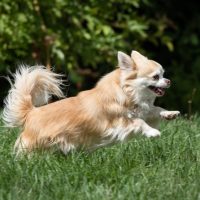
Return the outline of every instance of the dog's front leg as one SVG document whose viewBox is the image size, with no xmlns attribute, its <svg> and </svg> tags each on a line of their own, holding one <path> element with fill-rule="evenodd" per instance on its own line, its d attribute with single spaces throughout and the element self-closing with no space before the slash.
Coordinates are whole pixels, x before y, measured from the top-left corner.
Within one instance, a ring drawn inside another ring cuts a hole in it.
<svg viewBox="0 0 200 200">
<path fill-rule="evenodd" d="M 175 119 L 176 117 L 180 115 L 180 112 L 178 111 L 161 111 L 160 114 L 161 118 L 163 118 L 169 120 Z"/>
<path fill-rule="evenodd" d="M 160 136 L 161 132 L 156 129 L 155 129 L 150 126 L 143 120 L 139 118 L 135 118 L 127 121 L 121 120 L 121 123 L 119 119 L 119 121 L 118 125 L 113 128 L 111 128 L 107 129 L 102 138 L 101 145 L 102 146 L 104 146 L 114 142 L 115 141 L 123 141 L 131 138 L 136 134 L 141 133 L 147 137 L 155 137 Z"/>
<path fill-rule="evenodd" d="M 144 120 L 140 119 L 134 119 L 133 122 L 133 126 L 134 130 L 132 130 L 136 133 L 139 133 L 140 132 L 147 137 L 155 137 L 160 136 L 161 132 L 160 134 L 160 131 L 154 128 L 153 128 L 147 124 Z"/>
<path fill-rule="evenodd" d="M 158 116 L 156 117 L 160 117 L 164 119 L 170 120 L 174 119 L 181 114 L 180 113 L 179 111 L 168 111 L 160 107 L 154 107 L 153 111 L 154 111 L 155 114 L 153 114 Z"/>
</svg>

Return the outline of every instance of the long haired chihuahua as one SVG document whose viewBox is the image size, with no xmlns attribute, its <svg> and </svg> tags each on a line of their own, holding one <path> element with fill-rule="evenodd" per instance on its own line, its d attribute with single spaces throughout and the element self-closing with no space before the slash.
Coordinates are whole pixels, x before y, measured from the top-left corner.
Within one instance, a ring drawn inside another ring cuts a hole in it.
<svg viewBox="0 0 200 200">
<path fill-rule="evenodd" d="M 148 137 L 153 137 L 160 136 L 160 131 L 156 129 L 159 119 L 163 118 L 168 119 L 173 119 L 179 115 L 180 111 L 167 111 L 162 108 L 154 106 L 155 99 L 164 95 L 166 88 L 170 87 L 170 80 L 163 78 L 164 71 L 161 65 L 154 61 L 147 58 L 136 51 L 132 51 L 131 57 L 122 52 L 118 52 L 118 68 L 104 76 L 96 85 L 93 89 L 81 92 L 77 96 L 60 100 L 53 103 L 47 104 L 50 96 L 53 95 L 60 97 L 64 96 L 61 90 L 62 83 L 60 75 L 54 73 L 46 69 L 42 66 L 37 66 L 31 67 L 21 66 L 17 72 L 13 75 L 15 80 L 5 101 L 5 107 L 3 113 L 3 119 L 6 125 L 10 127 L 21 127 L 22 131 L 15 144 L 15 149 L 17 153 L 24 152 L 30 152 L 37 148 L 48 148 L 55 145 L 65 154 L 74 149 L 81 148 L 89 150 L 130 139 L 136 134 L 140 133 Z"/>
</svg>

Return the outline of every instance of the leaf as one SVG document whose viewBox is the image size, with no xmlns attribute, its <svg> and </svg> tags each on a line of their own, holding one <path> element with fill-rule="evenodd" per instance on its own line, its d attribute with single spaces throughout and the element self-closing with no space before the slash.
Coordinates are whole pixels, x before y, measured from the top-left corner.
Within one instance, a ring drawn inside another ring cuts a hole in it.
<svg viewBox="0 0 200 200">
<path fill-rule="evenodd" d="M 112 33 L 112 29 L 108 26 L 107 25 L 103 25 L 102 28 L 104 35 L 107 36 Z"/>
<path fill-rule="evenodd" d="M 59 60 L 64 61 L 65 59 L 65 55 L 62 51 L 62 50 L 55 48 L 53 49 L 53 53 L 57 56 Z"/>
</svg>

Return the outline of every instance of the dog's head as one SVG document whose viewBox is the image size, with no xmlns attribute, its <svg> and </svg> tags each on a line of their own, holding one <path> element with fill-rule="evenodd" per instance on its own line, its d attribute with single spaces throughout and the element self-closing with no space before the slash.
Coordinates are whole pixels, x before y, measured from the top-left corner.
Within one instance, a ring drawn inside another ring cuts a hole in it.
<svg viewBox="0 0 200 200">
<path fill-rule="evenodd" d="M 127 91 L 132 92 L 139 91 L 143 93 L 147 96 L 148 95 L 152 96 L 157 97 L 163 96 L 165 93 L 165 89 L 169 87 L 170 87 L 170 80 L 163 77 L 164 71 L 161 65 L 158 63 L 152 60 L 150 60 L 136 51 L 132 51 L 131 56 L 131 57 L 126 54 L 122 52 L 118 52 L 118 63 L 120 68 L 121 74 L 121 86 L 127 90 Z"/>
</svg>

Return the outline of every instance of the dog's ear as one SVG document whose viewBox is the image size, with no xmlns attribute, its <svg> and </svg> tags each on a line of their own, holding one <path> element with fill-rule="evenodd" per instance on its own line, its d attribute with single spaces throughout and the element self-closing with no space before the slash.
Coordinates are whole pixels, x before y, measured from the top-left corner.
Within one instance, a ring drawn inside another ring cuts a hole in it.
<svg viewBox="0 0 200 200">
<path fill-rule="evenodd" d="M 149 59 L 138 52 L 136 51 L 132 51 L 131 56 L 131 57 L 135 63 L 137 68 L 141 68 L 146 67 L 148 60 Z"/>
<path fill-rule="evenodd" d="M 120 69 L 124 70 L 128 70 L 129 71 L 133 70 L 134 66 L 134 63 L 130 56 L 129 56 L 126 54 L 120 51 L 118 53 L 118 64 L 120 68 Z"/>
</svg>

